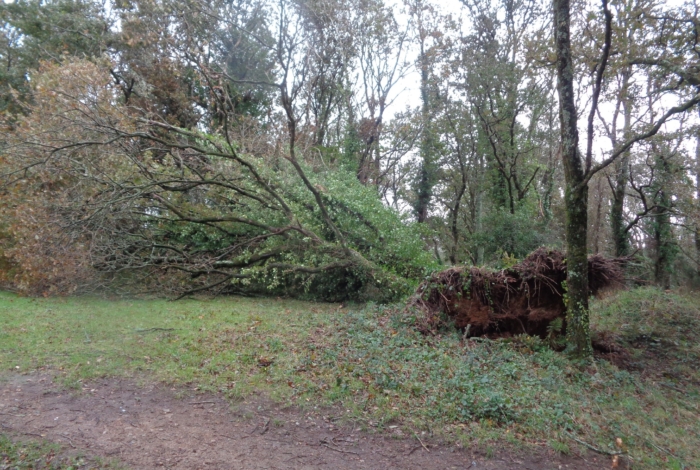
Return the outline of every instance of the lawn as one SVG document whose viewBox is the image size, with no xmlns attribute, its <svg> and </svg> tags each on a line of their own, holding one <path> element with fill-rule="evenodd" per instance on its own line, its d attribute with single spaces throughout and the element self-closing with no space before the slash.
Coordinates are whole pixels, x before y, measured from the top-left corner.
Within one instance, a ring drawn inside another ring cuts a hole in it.
<svg viewBox="0 0 700 470">
<path fill-rule="evenodd" d="M 138 381 L 155 380 L 187 388 L 221 393 L 233 400 L 260 392 L 275 400 L 303 407 L 325 405 L 342 407 L 347 417 L 369 431 L 401 430 L 405 436 L 422 431 L 444 440 L 489 451 L 505 445 L 513 447 L 546 446 L 563 453 L 578 452 L 589 446 L 606 453 L 627 452 L 636 468 L 700 468 L 700 347 L 700 312 L 698 298 L 640 288 L 594 302 L 592 317 L 598 340 L 626 348 L 613 354 L 616 365 L 599 358 L 594 365 L 583 370 L 536 338 L 523 337 L 501 340 L 464 340 L 456 330 L 426 337 L 414 331 L 412 319 L 401 314 L 398 308 L 325 304 L 275 299 L 227 298 L 169 301 L 159 300 L 108 300 L 96 298 L 31 299 L 0 292 L 0 374 L 46 370 L 57 375 L 64 385 L 80 391 L 82 382 L 105 376 L 127 377 Z"/>
</svg>

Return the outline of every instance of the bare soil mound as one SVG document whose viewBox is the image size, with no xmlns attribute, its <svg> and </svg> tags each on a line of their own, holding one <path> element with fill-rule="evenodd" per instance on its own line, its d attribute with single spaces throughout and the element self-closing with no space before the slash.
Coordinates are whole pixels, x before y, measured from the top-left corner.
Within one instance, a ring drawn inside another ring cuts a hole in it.
<svg viewBox="0 0 700 470">
<path fill-rule="evenodd" d="M 501 337 L 520 334 L 547 337 L 551 323 L 560 318 L 562 322 L 557 329 L 562 334 L 565 330 L 565 318 L 564 287 L 567 274 L 565 255 L 559 251 L 540 248 L 511 268 L 498 271 L 474 267 L 456 267 L 435 273 L 421 284 L 407 306 L 407 312 L 417 314 L 419 328 L 425 332 L 433 331 L 447 321 L 452 319 L 456 328 L 465 330 L 467 336 Z M 624 281 L 623 266 L 625 259 L 612 259 L 597 255 L 589 256 L 589 286 L 593 296 L 608 288 L 621 287 Z"/>
</svg>

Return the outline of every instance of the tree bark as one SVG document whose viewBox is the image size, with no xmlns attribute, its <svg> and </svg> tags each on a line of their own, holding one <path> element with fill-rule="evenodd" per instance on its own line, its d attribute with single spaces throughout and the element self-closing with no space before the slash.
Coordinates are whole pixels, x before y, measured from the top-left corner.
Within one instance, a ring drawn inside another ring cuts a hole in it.
<svg viewBox="0 0 700 470">
<path fill-rule="evenodd" d="M 452 245 L 450 253 L 450 261 L 452 265 L 457 265 L 457 255 L 460 238 L 460 232 L 458 226 L 458 222 L 461 206 L 462 199 L 467 189 L 466 172 L 464 165 L 461 164 L 461 154 L 460 157 L 460 162 L 461 180 L 454 205 L 451 209 L 449 214 L 452 240 Z"/>
<path fill-rule="evenodd" d="M 600 253 L 601 226 L 602 200 L 603 202 L 602 189 L 602 178 L 598 178 L 595 191 L 596 201 L 596 210 L 594 226 L 594 232 L 593 253 Z"/>
<path fill-rule="evenodd" d="M 696 139 L 695 169 L 696 171 L 696 197 L 700 202 L 700 131 L 699 129 Z M 697 272 L 700 276 L 700 226 L 696 226 L 695 232 L 695 236 L 696 254 L 698 261 L 697 268 Z M 700 108 L 698 112 L 700 116 Z"/>
<path fill-rule="evenodd" d="M 560 125 L 562 153 L 566 184 L 565 196 L 567 263 L 567 323 L 566 327 L 568 348 L 573 357 L 586 358 L 592 355 L 589 324 L 588 295 L 587 224 L 588 187 L 578 144 L 577 113 L 574 90 L 574 70 L 571 54 L 570 21 L 570 0 L 554 0 L 555 40 L 556 47 Z"/>
<path fill-rule="evenodd" d="M 610 215 L 611 219 L 611 225 L 615 254 L 618 258 L 629 255 L 629 243 L 628 230 L 624 221 L 624 205 L 627 188 L 627 184 L 629 177 L 629 166 L 630 152 L 628 149 L 615 165 L 615 179 L 612 203 Z M 624 116 L 624 126 L 623 133 L 625 141 L 629 139 L 631 126 L 632 108 L 628 94 L 629 82 L 629 71 L 625 71 L 623 78 L 623 96 L 622 101 Z M 613 146 L 617 146 L 616 136 L 613 135 Z"/>
<path fill-rule="evenodd" d="M 670 239 L 672 235 L 670 221 L 670 215 L 665 207 L 657 207 L 654 211 L 653 223 L 654 227 L 653 235 L 654 239 L 655 259 L 655 283 L 664 289 L 670 289 L 671 285 L 671 272 L 674 255 L 673 254 L 673 241 Z M 659 194 L 659 204 L 669 203 L 669 199 L 667 193 L 662 189 Z"/>
<path fill-rule="evenodd" d="M 653 244 L 655 252 L 655 283 L 665 289 L 670 289 L 672 267 L 675 260 L 676 251 L 672 233 L 670 207 L 672 203 L 670 196 L 667 190 L 670 168 L 670 164 L 664 155 L 659 154 L 656 158 L 656 170 L 658 181 L 652 186 L 656 193 L 654 200 L 655 207 L 653 211 Z"/>
<path fill-rule="evenodd" d="M 613 241 L 616 256 L 626 256 L 629 250 L 629 246 L 626 225 L 623 218 L 624 202 L 627 187 L 628 173 L 628 154 L 626 153 L 617 165 L 615 179 L 610 216 Z"/>
<path fill-rule="evenodd" d="M 429 82 L 428 59 L 425 51 L 424 38 L 421 35 L 420 52 L 421 79 L 422 123 L 423 126 L 420 150 L 421 161 L 417 186 L 417 196 L 415 210 L 418 222 L 423 223 L 427 221 L 430 203 L 432 198 L 433 175 L 432 160 L 432 135 L 430 121 L 429 86 Z"/>
</svg>

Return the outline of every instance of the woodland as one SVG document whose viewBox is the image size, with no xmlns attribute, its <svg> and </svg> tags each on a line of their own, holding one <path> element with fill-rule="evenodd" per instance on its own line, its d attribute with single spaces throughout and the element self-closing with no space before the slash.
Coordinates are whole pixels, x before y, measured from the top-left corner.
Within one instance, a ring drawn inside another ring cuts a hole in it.
<svg viewBox="0 0 700 470">
<path fill-rule="evenodd" d="M 155 294 L 178 299 L 196 294 L 289 297 L 326 301 L 391 302 L 405 300 L 427 276 L 459 265 L 511 270 L 542 245 L 566 256 L 552 258 L 566 271 L 559 296 L 566 313 L 568 349 L 577 356 L 589 356 L 589 254 L 625 260 L 620 276 L 627 285 L 694 288 L 700 280 L 700 15 L 697 3 L 650 0 L 464 0 L 460 2 L 341 0 L 17 0 L 0 4 L 0 278 L 4 288 L 28 295 L 65 295 L 106 291 L 123 295 Z"/>
</svg>

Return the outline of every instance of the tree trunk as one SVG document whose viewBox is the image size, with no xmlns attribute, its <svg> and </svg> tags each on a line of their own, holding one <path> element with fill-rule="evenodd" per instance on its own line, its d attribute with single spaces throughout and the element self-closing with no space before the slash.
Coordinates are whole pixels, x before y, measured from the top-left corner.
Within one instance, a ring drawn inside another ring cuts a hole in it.
<svg viewBox="0 0 700 470">
<path fill-rule="evenodd" d="M 462 175 L 461 174 L 462 180 L 456 198 L 454 205 L 450 211 L 450 223 L 452 239 L 452 246 L 450 252 L 450 261 L 452 265 L 457 265 L 457 255 L 460 238 L 460 234 L 458 226 L 458 222 L 461 206 L 461 202 L 467 188 L 465 170 L 462 165 L 461 171 Z"/>
<path fill-rule="evenodd" d="M 602 200 L 603 202 L 602 187 L 601 189 L 603 179 L 598 177 L 595 191 L 596 203 L 596 210 L 594 226 L 594 234 L 593 253 L 600 253 L 601 226 Z"/>
<path fill-rule="evenodd" d="M 700 130 L 696 137 L 696 162 L 695 160 L 696 168 L 696 195 L 698 200 L 700 201 Z M 696 226 L 695 232 L 695 236 L 696 254 L 698 260 L 697 271 L 698 275 L 700 275 L 700 226 Z M 700 115 L 700 109 L 699 112 Z"/>
<path fill-rule="evenodd" d="M 420 50 L 421 82 L 422 116 L 422 124 L 423 126 L 420 150 L 421 161 L 419 173 L 419 177 L 416 189 L 416 199 L 415 210 L 418 222 L 423 223 L 427 221 L 430 203 L 432 198 L 433 182 L 433 168 L 432 159 L 433 148 L 429 97 L 429 69 L 428 59 L 424 49 L 424 38 L 421 37 Z"/>
<path fill-rule="evenodd" d="M 670 289 L 671 285 L 671 273 L 673 258 L 674 258 L 672 237 L 670 221 L 670 215 L 665 207 L 658 207 L 654 212 L 654 230 L 653 234 L 654 238 L 655 258 L 655 283 L 664 289 Z M 667 193 L 662 190 L 659 195 L 659 204 L 662 205 L 669 202 Z"/>
<path fill-rule="evenodd" d="M 676 255 L 676 249 L 671 224 L 671 215 L 669 209 L 672 203 L 669 193 L 666 189 L 669 185 L 669 178 L 670 166 L 668 161 L 662 154 L 656 157 L 656 170 L 658 181 L 652 186 L 656 191 L 656 196 L 654 202 L 656 207 L 653 212 L 653 232 L 655 256 L 655 283 L 665 289 L 670 289 L 671 285 L 671 276 L 672 268 Z"/>
<path fill-rule="evenodd" d="M 425 161 L 420 164 L 419 177 L 417 189 L 417 198 L 415 210 L 418 223 L 423 223 L 427 221 L 430 201 L 432 196 L 431 192 L 429 176 L 429 171 L 426 165 Z"/>
<path fill-rule="evenodd" d="M 612 203 L 610 215 L 613 241 L 616 257 L 628 256 L 629 252 L 629 240 L 627 228 L 623 220 L 624 210 L 624 205 L 629 174 L 629 165 L 630 151 L 623 152 L 622 159 L 615 163 L 615 179 Z M 628 140 L 630 136 L 632 109 L 630 101 L 627 95 L 629 78 L 628 73 L 623 76 L 623 96 L 624 128 L 623 132 L 624 140 Z M 617 143 L 613 141 L 613 147 Z"/>
<path fill-rule="evenodd" d="M 574 83 L 574 70 L 571 55 L 570 22 L 570 0 L 554 0 L 554 17 L 557 64 L 559 107 L 562 156 L 565 173 L 566 186 L 565 195 L 566 222 L 567 272 L 567 326 L 566 324 L 568 351 L 576 358 L 589 358 L 592 354 L 589 325 L 588 294 L 587 225 L 588 187 L 578 146 L 577 112 L 575 104 Z"/>
<path fill-rule="evenodd" d="M 471 184 L 474 186 L 472 198 L 473 202 L 472 225 L 473 229 L 473 233 L 480 234 L 483 230 L 484 195 L 484 180 L 487 174 L 487 170 L 485 164 L 483 153 L 476 153 L 476 165 L 474 177 Z M 476 251 L 476 266 L 483 266 L 485 251 L 483 244 L 478 244 Z"/>
<path fill-rule="evenodd" d="M 567 284 L 567 327 L 566 325 L 568 349 L 573 356 L 582 358 L 592 356 L 592 351 L 589 324 L 588 297 L 589 297 L 588 280 L 587 239 L 587 211 L 588 185 L 581 185 L 571 189 L 567 183 L 566 195 L 565 199 L 566 207 Z"/>
<path fill-rule="evenodd" d="M 629 251 L 629 245 L 626 227 L 623 217 L 624 205 L 628 176 L 628 155 L 626 155 L 618 162 L 614 186 L 610 216 L 613 241 L 616 256 L 626 256 Z"/>
</svg>

